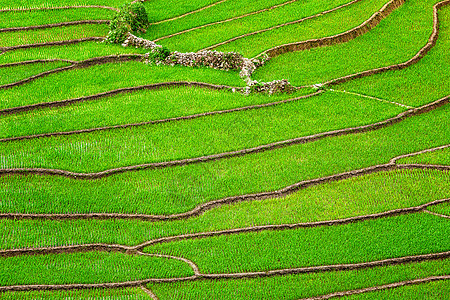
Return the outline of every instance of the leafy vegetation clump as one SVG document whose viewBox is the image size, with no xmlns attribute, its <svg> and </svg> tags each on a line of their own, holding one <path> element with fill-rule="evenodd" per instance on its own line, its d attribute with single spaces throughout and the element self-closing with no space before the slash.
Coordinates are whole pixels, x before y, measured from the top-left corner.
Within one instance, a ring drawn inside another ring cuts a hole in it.
<svg viewBox="0 0 450 300">
<path fill-rule="evenodd" d="M 168 57 L 171 55 L 171 51 L 167 47 L 163 46 L 152 49 L 152 51 L 146 54 L 146 58 L 148 63 L 154 63 L 158 65 L 163 63 L 166 59 Z"/>
<path fill-rule="evenodd" d="M 126 38 L 128 33 L 133 32 L 145 32 L 149 24 L 148 17 L 147 13 L 144 6 L 139 0 L 138 2 L 135 2 L 123 5 L 113 18 L 110 23 L 110 30 L 106 39 L 109 43 L 120 43 L 124 42 Z"/>
</svg>

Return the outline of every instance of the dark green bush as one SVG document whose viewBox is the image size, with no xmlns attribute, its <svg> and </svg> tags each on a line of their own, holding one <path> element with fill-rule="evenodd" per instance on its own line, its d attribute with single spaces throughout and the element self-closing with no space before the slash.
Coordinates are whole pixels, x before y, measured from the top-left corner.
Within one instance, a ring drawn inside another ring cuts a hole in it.
<svg viewBox="0 0 450 300">
<path fill-rule="evenodd" d="M 154 49 L 149 53 L 148 54 L 148 60 L 155 63 L 162 62 L 171 54 L 171 52 L 167 47 L 163 46 L 164 47 L 159 47 Z"/>
<path fill-rule="evenodd" d="M 110 30 L 107 37 L 107 41 L 111 43 L 122 43 L 126 38 L 127 33 L 132 32 L 139 32 L 137 31 L 145 32 L 149 24 L 147 13 L 144 6 L 141 2 L 133 2 L 135 3 L 125 4 L 119 8 L 120 9 L 115 15 L 111 21 L 109 26 Z"/>
</svg>

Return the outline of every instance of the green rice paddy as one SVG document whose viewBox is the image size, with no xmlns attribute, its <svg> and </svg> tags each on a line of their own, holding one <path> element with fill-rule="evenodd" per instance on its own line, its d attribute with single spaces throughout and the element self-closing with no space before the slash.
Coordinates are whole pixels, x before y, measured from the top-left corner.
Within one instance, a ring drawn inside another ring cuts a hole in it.
<svg viewBox="0 0 450 300">
<path fill-rule="evenodd" d="M 276 46 L 332 36 L 353 29 L 374 15 L 381 21 L 364 34 L 323 46 L 277 55 L 258 67 L 250 79 L 260 82 L 287 79 L 296 88 L 293 93 L 255 93 L 237 71 L 147 63 L 138 55 L 131 61 L 101 61 L 101 57 L 128 54 L 144 55 L 152 50 L 99 41 L 82 41 L 62 46 L 51 43 L 96 37 L 106 38 L 109 24 L 70 24 L 25 30 L 21 27 L 91 20 L 111 20 L 126 0 L 0 1 L 0 299 L 278 299 L 297 300 L 346 292 L 344 299 L 445 299 L 449 293 L 450 221 L 450 153 L 449 82 L 450 1 L 444 0 L 434 16 L 437 0 L 398 0 L 392 12 L 376 13 L 393 0 L 271 1 L 191 0 L 143 1 L 150 24 L 146 31 L 133 33 L 179 53 L 207 49 L 236 52 L 250 59 Z M 408 61 L 428 42 L 434 32 L 432 49 L 406 68 L 382 72 L 330 86 L 319 84 L 336 78 Z M 130 166 L 117 174 L 93 179 L 52 175 L 60 171 L 92 173 Z M 342 133 L 298 143 L 288 141 L 342 129 Z M 180 85 L 170 86 L 170 82 L 195 82 L 226 87 L 222 89 Z M 155 84 L 156 89 L 136 89 L 105 96 L 104 92 Z M 178 160 L 176 166 L 134 168 L 140 164 L 161 163 Z M 353 269 L 330 271 L 330 266 L 354 264 Z M 377 124 L 400 114 L 402 120 L 381 126 Z M 435 105 L 420 114 L 408 114 L 435 101 Z M 78 65 L 82 61 L 99 58 L 94 65 Z M 50 103 L 73 99 L 78 101 L 59 106 Z M 300 275 L 295 268 L 318 267 Z M 359 126 L 370 126 L 360 133 L 353 130 Z M 21 106 L 31 106 L 26 111 L 13 110 Z M 390 260 L 393 265 L 383 265 L 379 260 Z M 268 148 L 260 148 L 271 143 L 280 143 Z"/>
</svg>

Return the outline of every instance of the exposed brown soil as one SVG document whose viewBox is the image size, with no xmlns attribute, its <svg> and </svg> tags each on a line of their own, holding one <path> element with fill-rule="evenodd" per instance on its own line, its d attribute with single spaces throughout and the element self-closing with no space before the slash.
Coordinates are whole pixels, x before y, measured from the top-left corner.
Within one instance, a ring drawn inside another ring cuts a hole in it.
<svg viewBox="0 0 450 300">
<path fill-rule="evenodd" d="M 325 138 L 371 131 L 387 127 L 402 121 L 407 118 L 431 111 L 448 103 L 450 99 L 450 95 L 418 108 L 411 109 L 401 113 L 396 116 L 380 122 L 362 126 L 331 131 L 272 143 L 235 151 L 179 160 L 150 163 L 115 168 L 99 172 L 87 173 L 72 172 L 67 170 L 38 168 L 18 168 L 0 169 L 0 176 L 16 174 L 25 175 L 44 175 L 61 176 L 76 179 L 96 179 L 131 171 L 135 171 L 149 169 L 157 169 L 201 163 L 242 156 L 254 153 L 259 153 L 298 144 L 302 144 L 311 142 Z M 201 83 L 171 82 L 164 85 L 194 85 L 210 87 L 222 89 L 231 87 L 219 86 L 214 86 L 209 84 Z M 98 98 L 101 93 L 97 95 L 62 101 L 63 105 L 73 102 L 85 101 Z M 49 102 L 29 106 L 22 111 L 29 110 L 33 107 L 57 106 L 58 102 Z M 105 93 L 115 94 L 119 92 L 136 89 L 136 87 Z M 154 84 L 145 88 L 159 87 L 164 84 Z M 24 109 L 19 107 L 17 108 L 7 109 L 10 111 Z M 379 168 L 391 168 L 388 166 L 384 165 L 380 165 Z M 0 114 L 6 114 L 7 110 L 2 110 Z"/>
</svg>

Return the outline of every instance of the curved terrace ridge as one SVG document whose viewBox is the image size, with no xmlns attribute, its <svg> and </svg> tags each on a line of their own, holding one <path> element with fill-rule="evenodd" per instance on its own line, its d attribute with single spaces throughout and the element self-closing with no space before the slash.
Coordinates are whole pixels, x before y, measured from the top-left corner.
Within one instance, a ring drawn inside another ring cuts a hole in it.
<svg viewBox="0 0 450 300">
<path fill-rule="evenodd" d="M 41 108 L 54 107 L 65 106 L 74 103 L 94 100 L 113 95 L 130 92 L 142 90 L 150 90 L 157 89 L 165 87 L 177 87 L 181 86 L 186 87 L 193 87 L 209 88 L 215 90 L 233 90 L 231 89 L 239 90 L 242 88 L 238 87 L 234 87 L 223 85 L 217 85 L 206 83 L 201 82 L 179 81 L 174 82 L 167 82 L 157 83 L 146 85 L 123 88 L 118 89 L 97 94 L 93 95 L 58 101 L 50 102 L 46 102 L 23 106 L 4 109 L 0 111 L 0 115 L 4 115 L 27 111 L 33 110 Z"/>
<path fill-rule="evenodd" d="M 299 0 L 291 0 L 286 2 L 267 8 L 252 12 L 242 15 L 227 19 L 202 25 L 184 30 L 179 32 L 158 38 L 152 41 L 156 42 L 179 35 L 192 31 L 203 28 L 211 26 L 225 23 L 236 20 L 253 15 L 262 13 L 263 12 L 275 9 L 295 2 Z M 358 0 L 356 1 L 360 1 L 362 0 Z"/>
<path fill-rule="evenodd" d="M 433 212 L 426 209 L 425 208 L 424 212 L 440 217 L 448 219 L 450 219 L 450 216 L 446 215 Z"/>
<path fill-rule="evenodd" d="M 448 280 L 450 279 L 450 275 L 445 275 L 441 276 L 433 276 L 425 278 L 421 278 L 393 283 L 365 288 L 338 292 L 328 294 L 314 297 L 302 298 L 297 300 L 322 300 L 353 295 L 361 294 L 371 292 L 381 291 L 406 286 L 422 284 L 437 281 Z"/>
<path fill-rule="evenodd" d="M 93 58 L 81 61 L 73 61 L 67 60 L 72 65 L 69 66 L 58 68 L 40 73 L 21 80 L 19 81 L 3 85 L 0 86 L 0 90 L 8 89 L 22 85 L 33 81 L 40 78 L 45 77 L 49 75 L 66 71 L 71 69 L 80 68 L 86 68 L 95 65 L 110 63 L 122 62 L 131 61 L 139 61 L 143 59 L 144 55 L 138 54 L 123 54 L 119 55 L 113 55 L 98 57 Z M 6 64 L 8 66 L 15 66 L 24 65 L 37 62 L 41 62 L 42 60 L 34 60 L 32 61 L 28 61 Z M 9 110 L 10 109 L 0 110 L 0 115 L 4 114 L 5 110 L 7 115 Z M 55 60 L 43 60 L 44 62 L 57 61 Z M 0 67 L 6 66 L 4 65 L 0 65 Z M 66 61 L 66 60 L 59 60 L 60 61 Z"/>
<path fill-rule="evenodd" d="M 0 13 L 5 12 L 20 12 L 38 10 L 56 10 L 75 9 L 96 8 L 106 9 L 115 11 L 119 11 L 120 10 L 114 7 L 113 7 L 98 5 L 79 5 L 77 6 L 68 6 L 46 7 L 26 8 L 16 8 L 2 9 L 1 8 Z"/>
<path fill-rule="evenodd" d="M 172 259 L 181 261 L 189 265 L 193 271 L 195 275 L 200 275 L 199 267 L 192 261 L 188 259 L 171 255 L 157 254 L 146 253 L 139 251 L 137 251 L 132 254 L 134 254 L 144 256 L 155 257 Z"/>
<path fill-rule="evenodd" d="M 131 248 L 141 251 L 144 248 L 149 246 L 177 241 L 195 239 L 199 239 L 227 235 L 231 235 L 251 232 L 276 231 L 289 230 L 301 228 L 311 228 L 327 226 L 336 226 L 365 221 L 407 214 L 412 214 L 424 211 L 429 207 L 449 202 L 450 198 L 445 199 L 440 199 L 421 205 L 413 207 L 396 209 L 380 213 L 371 214 L 332 220 L 289 224 L 269 225 L 254 226 L 242 228 L 238 228 L 218 231 L 203 232 L 164 237 L 148 241 L 147 241 Z M 0 250 L 0 257 L 2 253 Z"/>
<path fill-rule="evenodd" d="M 438 39 L 439 33 L 439 22 L 438 11 L 443 7 L 450 4 L 450 0 L 445 0 L 438 3 L 433 6 L 433 30 L 431 35 L 428 41 L 412 58 L 405 62 L 384 67 L 369 70 L 353 74 L 348 75 L 327 81 L 318 85 L 323 86 L 329 86 L 338 84 L 346 82 L 352 80 L 377 74 L 383 73 L 387 71 L 398 70 L 404 69 L 420 61 L 436 44 Z"/>
<path fill-rule="evenodd" d="M 46 133 L 33 135 L 22 136 L 7 138 L 0 139 L 0 142 L 4 142 L 20 140 L 41 138 L 46 137 L 65 135 L 72 135 L 91 132 L 126 128 L 130 127 L 134 127 L 157 124 L 164 123 L 194 119 L 207 116 L 231 113 L 233 112 L 251 110 L 263 108 L 291 102 L 316 96 L 323 93 L 323 89 L 316 92 L 308 95 L 269 103 L 252 105 L 230 109 L 200 113 L 186 116 L 175 117 L 144 122 L 118 125 L 101 127 L 84 129 L 71 131 L 59 132 Z M 107 97 L 111 95 L 107 95 L 102 97 Z"/>
<path fill-rule="evenodd" d="M 41 213 L 0 213 L 0 219 L 29 219 L 64 220 L 97 219 L 103 220 L 110 219 L 117 219 L 151 221 L 165 221 L 187 219 L 201 215 L 205 212 L 224 205 L 228 205 L 240 202 L 255 201 L 284 197 L 298 191 L 309 187 L 366 175 L 379 172 L 383 172 L 393 170 L 418 169 L 425 170 L 450 171 L 450 166 L 432 165 L 405 164 L 397 165 L 389 163 L 361 169 L 349 171 L 324 177 L 301 181 L 275 191 L 263 192 L 258 193 L 233 196 L 211 201 L 198 205 L 191 210 L 182 213 L 167 215 L 132 214 L 120 213 L 53 213 L 49 214 Z M 449 198 L 428 203 L 424 207 L 420 206 L 412 208 L 391 211 L 386 215 L 395 215 L 423 210 L 427 207 L 450 201 Z M 328 221 L 308 223 L 300 223 L 305 227 L 312 227 L 326 225 L 338 224 L 360 220 L 360 217 L 354 217 L 344 221 Z M 368 216 L 363 216 L 361 220 L 364 220 Z"/>
<path fill-rule="evenodd" d="M 152 23 L 149 25 L 155 25 L 171 21 L 179 19 L 192 14 L 205 10 L 211 7 L 215 6 L 229 0 L 221 0 L 219 1 L 218 1 L 209 5 L 205 6 L 193 11 L 188 12 L 184 14 L 171 18 L 167 19 Z M 145 3 L 145 0 L 144 1 Z"/>
<path fill-rule="evenodd" d="M 450 257 L 450 251 L 448 252 L 435 253 L 411 256 L 407 256 L 367 262 L 350 264 L 329 265 L 297 268 L 272 270 L 263 272 L 230 273 L 212 274 L 200 274 L 188 277 L 172 278 L 152 278 L 141 280 L 112 283 L 86 284 L 72 284 L 50 285 L 27 285 L 5 286 L 0 286 L 0 292 L 15 291 L 61 290 L 85 289 L 106 288 L 111 289 L 113 288 L 138 287 L 145 284 L 152 283 L 191 281 L 203 280 L 222 279 L 253 278 L 261 278 L 288 275 L 338 271 L 357 270 L 378 267 L 437 260 Z"/>
<path fill-rule="evenodd" d="M 289 52 L 300 51 L 318 47 L 344 43 L 354 39 L 368 32 L 380 23 L 383 19 L 387 17 L 396 9 L 404 4 L 406 0 L 391 0 L 360 25 L 347 31 L 346 32 L 331 36 L 322 38 L 286 44 L 274 47 L 263 52 L 255 58 L 262 56 L 260 55 L 266 54 L 270 57 L 274 57 Z"/>
<path fill-rule="evenodd" d="M 74 21 L 64 22 L 49 24 L 30 26 L 22 27 L 0 28 L 0 32 L 7 32 L 26 31 L 50 28 L 57 27 L 61 27 L 78 25 L 93 24 L 109 24 L 110 20 L 80 20 L 78 21 Z"/>
<path fill-rule="evenodd" d="M 32 60 L 17 62 L 10 63 L 0 64 L 0 68 L 16 67 L 17 66 L 42 63 L 61 62 L 66 62 L 71 64 L 75 64 L 78 62 L 76 61 L 65 59 L 35 59 L 37 60 Z"/>
<path fill-rule="evenodd" d="M 183 240 L 198 239 L 228 235 L 254 232 L 290 230 L 301 228 L 310 228 L 328 226 L 338 226 L 353 223 L 390 217 L 421 212 L 425 212 L 427 208 L 441 204 L 450 202 L 450 198 L 437 200 L 413 207 L 403 208 L 391 210 L 385 212 L 351 217 L 340 219 L 311 222 L 305 222 L 289 224 L 267 225 L 254 226 L 216 231 L 201 232 L 188 234 L 184 234 L 159 238 L 144 242 L 135 246 L 130 246 L 114 244 L 96 243 L 65 246 L 30 248 L 24 248 L 0 250 L 0 257 L 12 257 L 26 255 L 40 255 L 66 253 L 73 253 L 99 251 L 102 252 L 112 252 L 132 253 L 141 251 L 146 247 L 154 245 Z"/>
<path fill-rule="evenodd" d="M 361 0 L 354 0 L 350 2 L 328 10 L 320 12 L 314 15 L 310 16 L 297 20 L 281 24 L 271 27 L 265 29 L 259 30 L 241 35 L 227 40 L 210 46 L 199 51 L 206 50 L 210 50 L 218 47 L 246 37 L 254 35 L 273 30 L 290 25 L 296 24 L 328 14 L 356 3 L 363 1 Z M 259 56 L 263 54 L 258 55 Z"/>
<path fill-rule="evenodd" d="M 39 43 L 31 44 L 21 45 L 6 47 L 0 47 L 0 52 L 4 53 L 10 51 L 21 49 L 37 48 L 47 46 L 57 46 L 75 44 L 84 42 L 89 41 L 103 41 L 105 37 L 87 37 L 85 38 L 75 39 L 69 40 L 50 42 Z"/>
<path fill-rule="evenodd" d="M 332 137 L 367 132 L 387 127 L 402 121 L 410 117 L 419 115 L 430 111 L 447 104 L 450 100 L 450 95 L 420 107 L 408 110 L 386 120 L 366 125 L 355 127 L 342 129 L 320 133 L 308 136 L 300 137 L 244 149 L 192 158 L 178 160 L 150 163 L 120 167 L 92 173 L 81 173 L 58 169 L 34 168 L 14 168 L 0 169 L 0 176 L 15 174 L 26 175 L 36 174 L 37 175 L 44 175 L 61 176 L 76 179 L 97 179 L 125 172 L 149 169 L 158 169 L 170 167 L 201 163 L 241 156 L 268 151 L 298 144 L 308 143 L 328 137 Z M 156 85 L 146 86 L 146 88 L 161 86 L 161 83 Z M 180 85 L 191 84 L 183 81 Z M 208 84 L 201 84 L 201 86 L 213 86 Z M 84 97 L 84 99 L 88 98 L 94 96 Z M 224 89 L 222 85 L 218 87 Z"/>
</svg>

